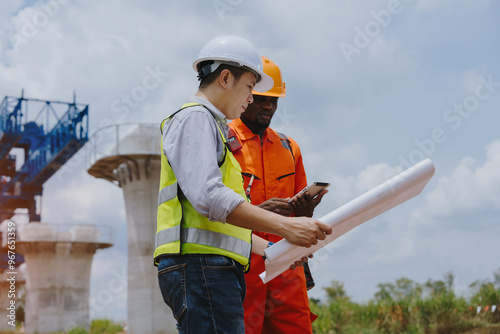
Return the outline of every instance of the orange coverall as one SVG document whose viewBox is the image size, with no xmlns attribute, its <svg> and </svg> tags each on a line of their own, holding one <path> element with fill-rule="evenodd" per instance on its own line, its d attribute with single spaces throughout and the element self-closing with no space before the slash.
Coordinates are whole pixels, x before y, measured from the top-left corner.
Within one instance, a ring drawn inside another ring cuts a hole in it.
<svg viewBox="0 0 500 334">
<path fill-rule="evenodd" d="M 254 177 L 250 191 L 252 204 L 257 205 L 273 197 L 282 198 L 292 197 L 306 186 L 307 182 L 300 149 L 297 143 L 291 138 L 287 141 L 283 139 L 271 128 L 266 129 L 261 142 L 260 137 L 250 131 L 239 118 L 229 124 L 243 148 L 233 153 L 240 164 L 244 178 L 244 186 L 246 190 L 253 174 Z M 312 333 L 311 318 L 317 318 L 310 311 L 304 272 L 302 267 L 287 271 L 265 285 L 258 275 L 265 270 L 264 259 L 260 256 L 252 253 L 250 270 L 245 276 L 247 288 L 244 304 L 246 334 L 257 333 L 267 333 L 271 334 L 284 333 Z M 283 238 L 276 235 L 254 231 L 254 233 L 274 243 Z"/>
</svg>

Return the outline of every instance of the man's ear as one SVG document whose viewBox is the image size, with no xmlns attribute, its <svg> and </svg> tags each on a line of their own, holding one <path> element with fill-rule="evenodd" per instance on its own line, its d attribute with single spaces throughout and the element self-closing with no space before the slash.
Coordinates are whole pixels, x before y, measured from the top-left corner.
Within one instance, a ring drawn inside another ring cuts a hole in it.
<svg viewBox="0 0 500 334">
<path fill-rule="evenodd" d="M 231 82 L 233 77 L 232 73 L 227 69 L 225 69 L 220 73 L 219 78 L 219 84 L 225 89 L 227 89 Z"/>
</svg>

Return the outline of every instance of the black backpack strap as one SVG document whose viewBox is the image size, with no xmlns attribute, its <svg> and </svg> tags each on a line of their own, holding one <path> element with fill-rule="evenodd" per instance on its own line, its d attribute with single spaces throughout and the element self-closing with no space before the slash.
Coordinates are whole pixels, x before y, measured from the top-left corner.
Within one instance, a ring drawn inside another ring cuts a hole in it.
<svg viewBox="0 0 500 334">
<path fill-rule="evenodd" d="M 291 143 L 288 137 L 284 134 L 278 132 L 277 134 L 279 135 L 282 146 L 290 151 L 291 154 L 294 161 L 295 163 L 295 159 L 294 154 L 291 145 Z"/>
</svg>

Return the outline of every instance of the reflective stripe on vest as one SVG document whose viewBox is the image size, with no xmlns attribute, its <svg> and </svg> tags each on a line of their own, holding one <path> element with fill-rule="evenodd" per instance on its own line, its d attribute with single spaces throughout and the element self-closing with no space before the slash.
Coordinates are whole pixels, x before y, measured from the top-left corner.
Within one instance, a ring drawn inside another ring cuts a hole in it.
<svg viewBox="0 0 500 334">
<path fill-rule="evenodd" d="M 212 231 L 194 228 L 184 228 L 182 231 L 181 241 L 184 243 L 191 243 L 214 247 L 226 250 L 240 255 L 244 257 L 249 257 L 251 251 L 248 247 L 248 243 L 238 238 L 228 235 Z M 179 236 L 181 228 L 179 225 L 157 232 L 155 240 L 155 248 L 161 245 L 179 240 Z"/>
<path fill-rule="evenodd" d="M 177 196 L 177 191 L 178 183 L 176 182 L 172 184 L 168 186 L 167 186 L 159 191 L 158 200 L 158 205 L 159 205 L 173 199 Z"/>
<path fill-rule="evenodd" d="M 159 231 L 156 235 L 155 240 L 155 248 L 156 248 L 161 245 L 177 241 L 179 240 L 180 231 L 181 229 L 180 225 L 178 225 L 167 229 Z"/>
<path fill-rule="evenodd" d="M 157 231 L 155 239 L 155 265 L 157 265 L 160 257 L 172 254 L 217 254 L 227 256 L 232 258 L 244 266 L 248 266 L 251 250 L 251 230 L 238 227 L 234 225 L 217 222 L 211 222 L 205 217 L 198 213 L 184 197 L 180 198 L 177 180 L 169 163 L 163 151 L 163 139 L 162 142 L 160 189 L 158 196 L 158 210 Z M 224 185 L 232 189 L 246 200 L 243 186 L 243 181 L 239 164 L 227 147 L 227 141 L 215 119 L 216 124 L 224 146 L 223 159 L 219 164 Z M 185 105 L 179 111 L 190 106 L 201 105 L 197 103 L 190 103 Z M 162 129 L 165 121 L 173 117 L 175 113 L 160 124 Z"/>
</svg>

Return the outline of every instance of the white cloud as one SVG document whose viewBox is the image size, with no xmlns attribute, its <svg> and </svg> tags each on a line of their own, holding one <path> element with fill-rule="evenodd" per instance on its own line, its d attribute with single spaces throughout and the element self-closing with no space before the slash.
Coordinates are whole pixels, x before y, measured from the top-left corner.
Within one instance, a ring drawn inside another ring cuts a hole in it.
<svg viewBox="0 0 500 334">
<path fill-rule="evenodd" d="M 391 251 L 387 253 L 379 253 L 373 254 L 368 257 L 368 263 L 375 264 L 381 262 L 393 262 L 397 260 L 407 259 L 413 252 L 415 247 L 414 242 L 411 238 L 407 237 L 403 237 L 398 241 L 396 249 L 391 249 Z"/>
<path fill-rule="evenodd" d="M 325 181 L 333 183 L 328 195 L 324 197 L 322 207 L 327 206 L 331 208 L 344 204 L 369 190 L 370 190 L 381 184 L 387 180 L 386 175 L 395 176 L 397 173 L 397 167 L 391 167 L 384 163 L 380 163 L 375 165 L 370 165 L 366 167 L 354 176 L 343 176 L 332 173 L 326 173 Z"/>
<path fill-rule="evenodd" d="M 477 166 L 475 159 L 468 157 L 463 158 L 458 166 L 447 176 L 443 176 L 439 181 L 437 188 L 430 192 L 425 197 L 425 205 L 419 209 L 412 213 L 412 215 L 418 223 L 423 222 L 430 222 L 462 213 L 478 210 L 491 209 L 498 210 L 500 207 L 500 140 L 495 140 L 486 147 L 486 162 L 481 166 Z"/>
<path fill-rule="evenodd" d="M 104 221 L 99 221 L 98 217 L 104 214 L 118 218 L 124 222 L 126 221 L 124 205 L 121 201 L 124 197 L 121 193 L 121 189 L 104 180 L 96 179 L 80 169 L 63 174 L 66 166 L 57 173 L 46 183 L 42 209 L 43 221 L 50 223 L 62 223 L 108 225 L 110 224 Z M 83 169 L 83 165 L 78 167 Z"/>
<path fill-rule="evenodd" d="M 359 163 L 362 156 L 366 153 L 360 142 L 355 142 L 350 145 L 341 149 L 339 153 L 339 160 L 344 164 L 354 164 Z"/>
</svg>

